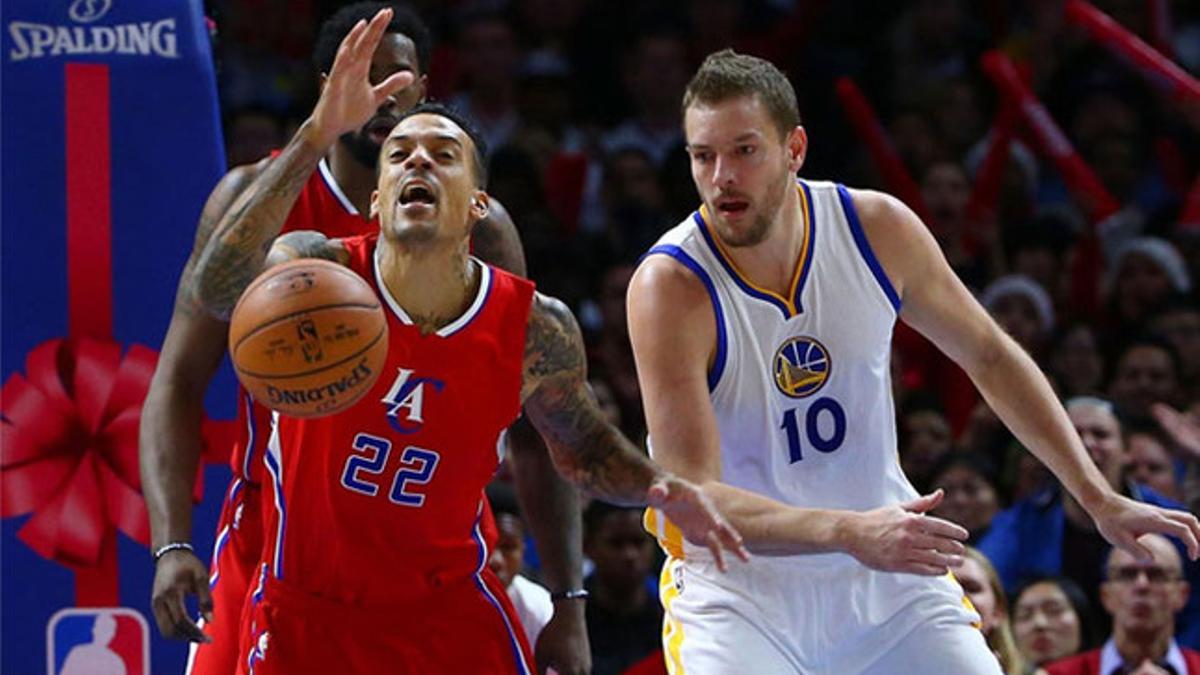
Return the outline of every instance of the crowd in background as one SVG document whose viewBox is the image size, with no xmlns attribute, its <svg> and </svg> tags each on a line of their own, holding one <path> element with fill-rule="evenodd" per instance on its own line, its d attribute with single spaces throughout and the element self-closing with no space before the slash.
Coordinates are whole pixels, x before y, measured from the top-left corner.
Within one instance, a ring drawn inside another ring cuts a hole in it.
<svg viewBox="0 0 1200 675">
<path fill-rule="evenodd" d="M 1200 272 L 1200 208 L 1186 206 L 1200 167 L 1200 105 L 1176 102 L 1063 19 L 1062 3 L 1052 0 L 915 0 L 899 4 L 810 0 L 675 0 L 616 2 L 597 0 L 424 0 L 411 2 L 436 34 L 429 92 L 472 116 L 487 140 L 491 193 L 506 205 L 522 235 L 531 279 L 572 306 L 586 331 L 593 387 L 611 419 L 635 440 L 646 436 L 624 309 L 624 293 L 638 258 L 663 233 L 698 207 L 680 125 L 680 100 L 688 78 L 705 54 L 727 46 L 770 59 L 792 78 L 811 145 L 800 177 L 889 190 L 892 185 L 869 156 L 834 92 L 837 77 L 851 76 L 869 99 L 920 194 L 922 213 L 953 268 L 1004 328 L 1034 357 L 1062 396 L 1090 454 L 1112 485 L 1131 497 L 1196 510 L 1200 503 L 1200 310 L 1192 284 Z M 992 588 L 999 611 L 983 621 L 997 651 L 1020 652 L 1018 672 L 1101 644 L 1122 620 L 1103 588 L 1122 583 L 1102 541 L 1080 509 L 1005 428 L 961 372 L 918 334 L 899 326 L 892 360 L 901 463 L 917 489 L 947 492 L 937 514 L 965 525 L 983 555 L 967 564 L 963 584 Z M 283 144 L 315 100 L 317 76 L 309 60 L 317 25 L 338 3 L 328 0 L 210 0 L 229 164 L 253 162 Z M 585 520 L 592 595 L 588 612 L 597 673 L 617 673 L 657 647 L 659 627 L 653 541 L 640 530 L 636 512 L 592 504 Z M 1032 136 L 1018 125 L 994 208 L 973 210 L 969 204 L 1002 98 L 980 67 L 980 56 L 993 48 L 1008 53 L 1079 155 L 1122 209 L 1097 224 Z M 1200 5 L 1182 2 L 1098 0 L 1093 4 L 1192 72 L 1200 72 Z M 1177 628 L 1180 643 L 1200 649 L 1200 586 L 1197 582 L 1181 604 Z M 1200 566 L 1180 561 L 1176 573 L 1134 575 L 1133 585 L 1200 580 Z M 1096 256 L 1097 275 L 1079 278 L 1082 256 Z"/>
</svg>

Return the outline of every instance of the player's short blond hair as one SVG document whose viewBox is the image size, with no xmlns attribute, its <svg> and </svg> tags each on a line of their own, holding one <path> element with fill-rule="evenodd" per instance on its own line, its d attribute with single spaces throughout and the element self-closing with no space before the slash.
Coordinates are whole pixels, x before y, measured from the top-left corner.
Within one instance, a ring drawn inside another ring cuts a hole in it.
<svg viewBox="0 0 1200 675">
<path fill-rule="evenodd" d="M 709 55 L 704 61 L 689 83 L 685 91 L 682 104 L 683 115 L 695 103 L 712 104 L 743 96 L 757 96 L 767 109 L 782 138 L 786 138 L 793 128 L 801 123 L 795 91 L 785 75 L 769 61 L 756 57 L 737 53 L 731 49 L 725 49 Z"/>
</svg>

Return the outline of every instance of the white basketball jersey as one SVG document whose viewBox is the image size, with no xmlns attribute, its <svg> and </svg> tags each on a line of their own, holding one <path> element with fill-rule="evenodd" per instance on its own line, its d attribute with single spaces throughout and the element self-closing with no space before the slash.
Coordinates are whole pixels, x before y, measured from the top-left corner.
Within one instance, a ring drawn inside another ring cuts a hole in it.
<svg viewBox="0 0 1200 675">
<path fill-rule="evenodd" d="M 787 298 L 755 286 L 737 268 L 706 221 L 707 211 L 702 208 L 662 237 L 649 253 L 671 256 L 695 273 L 707 288 L 717 323 L 717 354 L 709 373 L 709 389 L 720 433 L 722 481 L 795 506 L 863 510 L 901 502 L 918 495 L 900 470 L 889 368 L 892 330 L 899 310 L 899 298 L 871 250 L 846 189 L 834 183 L 798 181 L 806 235 Z M 645 524 L 674 556 L 683 557 L 678 532 L 651 510 Z"/>
</svg>

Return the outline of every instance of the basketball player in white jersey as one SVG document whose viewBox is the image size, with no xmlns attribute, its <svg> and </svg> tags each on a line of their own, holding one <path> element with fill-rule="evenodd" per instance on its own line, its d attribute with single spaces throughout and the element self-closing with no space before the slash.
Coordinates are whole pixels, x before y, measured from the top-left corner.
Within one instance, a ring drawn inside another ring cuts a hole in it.
<svg viewBox="0 0 1200 675">
<path fill-rule="evenodd" d="M 701 484 L 757 556 L 719 576 L 709 555 L 680 539 L 676 528 L 652 510 L 645 521 L 670 555 L 663 571 L 664 649 L 671 673 L 803 673 L 808 674 L 1001 673 L 977 628 L 977 616 L 948 570 L 961 562 L 964 528 L 923 514 L 940 502 L 941 492 L 920 497 L 899 469 L 889 371 L 892 327 L 899 317 L 922 332 L 964 368 L 1005 423 L 1047 465 L 1086 509 L 1110 543 L 1144 554 L 1135 536 L 1154 531 L 1181 537 L 1196 558 L 1200 528 L 1191 514 L 1160 510 L 1116 495 L 1088 458 L 1065 413 L 1034 363 L 991 319 L 954 275 L 925 226 L 899 201 L 885 194 L 796 178 L 808 147 L 792 87 L 782 73 L 767 61 L 726 51 L 709 56 L 690 83 L 683 101 L 684 126 L 694 181 L 704 206 L 662 237 L 638 269 L 628 293 L 629 325 L 644 399 L 653 457 L 665 467 Z"/>
</svg>

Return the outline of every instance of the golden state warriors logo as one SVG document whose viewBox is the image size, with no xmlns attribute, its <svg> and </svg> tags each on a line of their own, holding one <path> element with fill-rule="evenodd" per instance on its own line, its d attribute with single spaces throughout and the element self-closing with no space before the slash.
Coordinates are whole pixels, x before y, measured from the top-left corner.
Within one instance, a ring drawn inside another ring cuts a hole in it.
<svg viewBox="0 0 1200 675">
<path fill-rule="evenodd" d="M 802 336 L 797 336 L 786 340 L 776 353 L 773 362 L 773 376 L 780 391 L 792 398 L 804 398 L 818 391 L 827 381 L 831 372 L 831 363 L 828 351 L 823 345 L 813 338 Z"/>
</svg>

